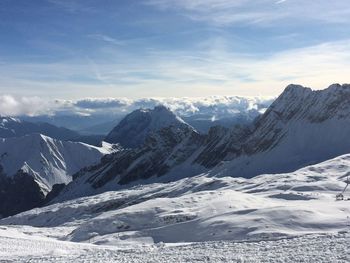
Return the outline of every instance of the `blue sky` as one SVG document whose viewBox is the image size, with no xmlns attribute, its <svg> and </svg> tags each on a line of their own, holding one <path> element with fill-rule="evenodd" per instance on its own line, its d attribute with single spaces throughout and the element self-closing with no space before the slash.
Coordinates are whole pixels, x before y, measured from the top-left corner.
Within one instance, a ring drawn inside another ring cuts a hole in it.
<svg viewBox="0 0 350 263">
<path fill-rule="evenodd" d="M 87 97 L 127 97 L 131 98 L 152 97 L 192 97 L 218 95 L 264 96 L 276 96 L 288 83 L 296 83 L 316 88 L 324 88 L 335 82 L 349 82 L 350 64 L 350 2 L 346 0 L 186 0 L 0 0 L 0 93 L 18 96 L 34 96 L 51 98 L 72 99 Z"/>
</svg>

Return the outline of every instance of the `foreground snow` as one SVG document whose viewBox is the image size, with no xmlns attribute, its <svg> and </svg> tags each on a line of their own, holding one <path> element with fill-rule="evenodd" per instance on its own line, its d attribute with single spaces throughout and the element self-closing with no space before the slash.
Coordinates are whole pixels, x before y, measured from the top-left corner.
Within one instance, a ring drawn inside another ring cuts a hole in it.
<svg viewBox="0 0 350 263">
<path fill-rule="evenodd" d="M 227 241 L 211 242 L 205 242 L 186 244 L 164 244 L 137 246 L 120 248 L 109 246 L 99 246 L 88 244 L 51 240 L 47 238 L 38 238 L 27 234 L 19 233 L 17 229 L 0 228 L 0 257 L 3 261 L 30 262 L 163 262 L 275 262 L 349 262 L 350 258 L 350 253 L 348 249 L 348 245 L 350 238 L 349 233 L 343 233 L 335 235 L 316 235 L 285 239 L 267 241 L 251 242 L 231 242 Z"/>
<path fill-rule="evenodd" d="M 335 201 L 335 195 L 345 187 L 344 181 L 350 168 L 350 155 L 344 155 L 323 163 L 303 168 L 293 173 L 281 174 L 263 175 L 250 179 L 212 176 L 205 174 L 172 182 L 137 185 L 124 190 L 112 191 L 59 203 L 25 212 L 18 215 L 0 220 L 0 259 L 18 260 L 22 256 L 27 259 L 32 258 L 34 262 L 42 260 L 68 262 L 91 261 L 95 260 L 125 262 L 160 262 L 227 261 L 260 261 L 293 262 L 297 261 L 330 262 L 349 260 L 348 247 L 350 236 L 350 201 Z"/>
</svg>

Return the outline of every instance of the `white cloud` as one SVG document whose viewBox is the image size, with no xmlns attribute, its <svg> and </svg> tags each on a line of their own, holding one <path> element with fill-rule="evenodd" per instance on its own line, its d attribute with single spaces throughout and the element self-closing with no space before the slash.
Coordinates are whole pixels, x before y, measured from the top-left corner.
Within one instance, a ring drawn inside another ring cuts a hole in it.
<svg viewBox="0 0 350 263">
<path fill-rule="evenodd" d="M 91 34 L 86 37 L 88 37 L 93 39 L 102 41 L 115 45 L 122 45 L 126 44 L 122 41 L 114 38 L 107 35 L 99 34 Z"/>
<path fill-rule="evenodd" d="M 51 114 L 55 107 L 51 108 L 48 102 L 38 97 L 16 97 L 9 95 L 0 95 L 0 115 L 5 116 L 9 116 L 26 115 L 31 116 L 41 114 Z M 55 103 L 50 104 L 54 105 Z"/>
<path fill-rule="evenodd" d="M 260 110 L 266 108 L 271 102 L 273 98 L 244 97 L 232 96 L 213 96 L 207 97 L 190 98 L 186 97 L 178 98 L 147 98 L 131 100 L 132 99 L 118 98 L 104 98 L 106 99 L 95 98 L 81 99 L 73 102 L 72 104 L 81 111 L 89 111 L 91 114 L 104 112 L 102 113 L 110 112 L 115 114 L 120 113 L 130 112 L 136 109 L 143 108 L 152 108 L 158 105 L 165 105 L 173 111 L 182 116 L 189 116 L 195 114 L 212 114 L 216 112 L 221 115 L 228 115 L 241 112 L 245 112 L 249 110 Z"/>
</svg>

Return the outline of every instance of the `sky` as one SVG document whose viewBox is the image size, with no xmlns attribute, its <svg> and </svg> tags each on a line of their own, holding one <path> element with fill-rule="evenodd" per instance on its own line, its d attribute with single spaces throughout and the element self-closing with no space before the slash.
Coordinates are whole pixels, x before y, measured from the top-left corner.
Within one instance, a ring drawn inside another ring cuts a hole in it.
<svg viewBox="0 0 350 263">
<path fill-rule="evenodd" d="M 233 95 L 246 96 L 276 96 L 290 83 L 300 84 L 317 89 L 325 88 L 331 84 L 349 82 L 350 70 L 350 2 L 346 0 L 145 0 L 0 0 L 0 102 L 5 103 L 12 99 L 16 102 L 39 101 L 44 98 L 53 99 L 67 99 L 121 97 L 129 98 L 162 97 L 193 97 Z"/>
</svg>

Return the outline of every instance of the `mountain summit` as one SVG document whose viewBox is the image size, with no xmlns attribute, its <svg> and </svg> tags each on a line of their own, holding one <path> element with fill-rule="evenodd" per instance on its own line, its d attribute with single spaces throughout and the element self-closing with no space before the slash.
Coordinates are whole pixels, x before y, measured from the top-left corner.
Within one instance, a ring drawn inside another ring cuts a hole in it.
<svg viewBox="0 0 350 263">
<path fill-rule="evenodd" d="M 189 125 L 167 108 L 164 106 L 160 105 L 152 109 L 140 109 L 136 110 L 129 114 L 109 133 L 105 139 L 106 142 L 113 143 L 118 143 L 126 148 L 136 148 L 142 146 L 149 134 L 154 133 L 158 131 L 163 128 L 171 126 L 176 128 L 189 127 L 191 126 Z"/>
</svg>

